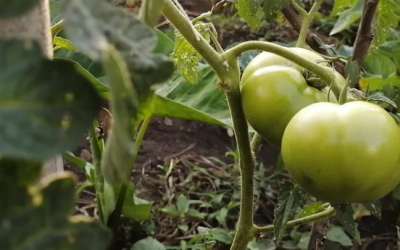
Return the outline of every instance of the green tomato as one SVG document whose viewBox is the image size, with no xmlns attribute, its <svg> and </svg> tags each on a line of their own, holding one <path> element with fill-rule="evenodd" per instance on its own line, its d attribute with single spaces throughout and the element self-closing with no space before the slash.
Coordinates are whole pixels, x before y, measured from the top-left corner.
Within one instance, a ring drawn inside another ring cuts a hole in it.
<svg viewBox="0 0 400 250">
<path fill-rule="evenodd" d="M 279 65 L 286 66 L 296 69 L 301 72 L 305 69 L 300 66 L 285 58 L 270 52 L 262 52 L 256 56 L 247 66 L 243 73 L 241 82 L 244 83 L 249 76 L 250 76 L 257 70 L 264 67 Z M 307 49 L 294 47 L 292 48 L 288 48 L 297 54 L 309 60 L 316 62 L 316 63 L 321 61 L 320 65 L 324 66 L 328 66 L 328 63 L 324 59 L 324 58 L 317 53 Z"/>
<path fill-rule="evenodd" d="M 375 201 L 390 193 L 400 181 L 400 130 L 393 118 L 383 109 L 375 104 L 359 101 L 353 101 L 342 105 L 331 103 L 316 103 L 303 109 L 295 115 L 289 123 L 283 136 L 282 145 L 282 158 L 285 166 L 294 180 L 310 194 L 323 201 L 334 203 L 358 203 Z"/>
<path fill-rule="evenodd" d="M 243 110 L 248 122 L 268 143 L 277 148 L 280 148 L 283 134 L 286 127 L 289 122 L 294 115 L 303 108 L 314 103 L 327 101 L 327 90 L 321 91 L 308 85 L 305 79 L 298 70 L 285 66 L 268 66 L 260 69 L 254 72 L 245 82 L 241 90 L 241 97 Z M 337 102 L 336 98 L 331 91 L 330 96 L 330 101 Z"/>
</svg>

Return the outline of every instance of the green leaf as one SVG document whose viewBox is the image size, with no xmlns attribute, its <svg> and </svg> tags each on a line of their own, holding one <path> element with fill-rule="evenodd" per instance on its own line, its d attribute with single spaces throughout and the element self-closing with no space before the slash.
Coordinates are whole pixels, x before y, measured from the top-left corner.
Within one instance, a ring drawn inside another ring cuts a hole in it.
<svg viewBox="0 0 400 250">
<path fill-rule="evenodd" d="M 344 228 L 346 232 L 350 234 L 350 236 L 354 239 L 355 239 L 359 244 L 361 240 L 360 238 L 360 234 L 357 227 L 357 222 L 356 224 L 353 218 L 353 216 L 354 212 L 352 207 L 350 203 L 345 205 L 333 205 L 334 208 L 336 212 L 336 217 Z"/>
<path fill-rule="evenodd" d="M 381 220 L 382 216 L 382 208 L 381 203 L 379 200 L 374 202 L 363 203 L 363 205 L 367 210 L 371 212 L 371 214 L 377 218 L 377 219 Z"/>
<path fill-rule="evenodd" d="M 139 105 L 138 101 L 137 94 L 129 77 L 127 66 L 119 54 L 116 50 L 110 49 L 109 54 L 109 58 L 105 61 L 104 66 L 107 80 L 111 87 L 112 101 L 110 105 L 113 116 L 113 125 L 109 134 L 110 134 L 106 144 L 106 149 L 102 158 L 101 166 L 105 179 L 112 184 L 117 184 L 121 182 L 128 183 L 129 179 L 135 160 L 135 128 L 138 122 Z"/>
<path fill-rule="evenodd" d="M 367 56 L 365 60 L 364 68 L 366 72 L 362 75 L 360 83 L 361 87 L 365 90 L 367 87 L 371 91 L 379 89 L 383 89 L 387 85 L 400 86 L 400 80 L 397 74 L 397 68 L 394 62 L 390 58 L 379 53 L 375 52 Z"/>
<path fill-rule="evenodd" d="M 233 240 L 233 236 L 227 231 L 223 229 L 217 228 L 212 228 L 210 231 L 211 237 L 217 241 L 224 244 L 229 245 L 231 244 Z"/>
<path fill-rule="evenodd" d="M 69 152 L 67 152 L 67 153 L 63 155 L 64 159 L 73 164 L 79 168 L 83 170 L 85 170 L 86 176 L 89 182 L 94 183 L 95 183 L 95 173 L 94 175 L 95 168 L 93 164 L 89 162 L 87 162 L 83 159 L 74 155 L 73 153 Z"/>
<path fill-rule="evenodd" d="M 335 4 L 331 14 L 332 16 L 335 15 L 336 15 L 341 12 L 347 8 L 349 8 L 354 7 L 357 3 L 357 1 L 360 2 L 359 0 L 335 0 Z"/>
<path fill-rule="evenodd" d="M 179 103 L 180 100 L 175 101 L 171 99 L 166 98 L 159 95 L 156 95 L 154 99 L 153 110 L 153 114 L 154 116 L 175 118 L 196 121 L 214 124 L 222 126 L 229 126 L 227 123 L 226 125 L 222 119 L 221 121 L 219 116 L 225 114 L 212 113 L 208 114 L 204 112 L 198 110 L 194 107 L 189 107 L 193 103 L 187 102 Z M 202 108 L 206 108 L 205 106 Z"/>
<path fill-rule="evenodd" d="M 85 139 L 84 135 L 95 117 L 100 106 L 100 98 L 88 80 L 78 72 L 74 65 L 65 61 L 51 61 L 43 58 L 38 44 L 34 42 L 25 42 L 11 39 L 0 41 L 0 53 L 2 57 L 0 61 L 0 128 L 0 153 L 7 156 L 44 160 L 73 148 Z"/>
<path fill-rule="evenodd" d="M 218 81 L 218 77 L 211 67 L 207 65 L 199 68 L 197 73 L 199 78 L 198 84 L 194 85 L 190 83 L 182 76 L 177 71 L 168 83 L 160 87 L 156 90 L 156 94 L 170 100 L 174 101 L 176 103 L 167 103 L 164 99 L 155 100 L 156 103 L 154 113 L 160 115 L 171 115 L 176 118 L 190 119 L 212 123 L 220 125 L 231 126 L 232 123 L 227 102 L 224 93 L 218 89 L 217 85 Z M 178 105 L 175 104 L 178 103 L 196 110 L 192 114 L 189 110 Z M 167 106 L 162 106 L 161 104 L 169 105 Z M 156 104 L 160 101 L 160 105 Z"/>
<path fill-rule="evenodd" d="M 206 215 L 207 214 L 202 213 L 197 210 L 193 209 L 189 209 L 186 215 L 190 217 L 196 218 L 199 219 L 204 219 Z"/>
<path fill-rule="evenodd" d="M 398 107 L 397 106 L 395 102 L 394 102 L 382 93 L 380 91 L 369 96 L 368 97 L 367 101 L 375 103 L 379 105 L 383 108 L 388 109 L 394 112 L 397 112 Z"/>
<path fill-rule="evenodd" d="M 181 75 L 189 82 L 193 84 L 197 84 L 198 82 L 197 67 L 202 57 L 183 36 L 179 32 L 175 32 L 176 38 L 174 50 L 171 57 L 175 62 Z M 209 43 L 210 41 L 211 24 L 209 23 L 198 22 L 193 26 L 205 40 Z"/>
<path fill-rule="evenodd" d="M 54 58 L 54 61 L 62 61 L 67 62 L 73 65 L 74 65 L 75 68 L 77 72 L 78 72 L 87 79 L 102 97 L 105 98 L 109 96 L 109 87 L 97 79 L 88 71 L 80 64 L 75 61 L 67 59 L 59 58 Z"/>
<path fill-rule="evenodd" d="M 126 192 L 124 203 L 123 202 L 122 214 L 127 217 L 137 222 L 142 222 L 146 221 L 150 218 L 151 212 L 151 208 L 152 206 L 150 202 L 143 200 L 139 198 L 135 197 L 134 193 L 135 189 L 134 185 L 132 183 L 128 183 L 128 188 Z"/>
<path fill-rule="evenodd" d="M 306 233 L 302 233 L 298 242 L 297 243 L 297 248 L 295 249 L 307 249 L 308 245 L 309 245 L 310 237 L 310 232 L 304 232 Z"/>
<path fill-rule="evenodd" d="M 352 61 L 350 57 L 349 58 L 345 67 L 345 71 L 347 74 L 349 79 L 348 81 L 348 85 L 350 88 L 354 88 L 358 82 L 360 69 L 358 64 L 357 61 Z"/>
<path fill-rule="evenodd" d="M 138 100 L 139 105 L 144 106 L 149 102 L 152 96 L 151 85 L 164 82 L 170 77 L 174 70 L 174 64 L 167 56 L 153 53 L 157 45 L 157 38 L 150 28 L 139 20 L 136 16 L 129 13 L 122 8 L 116 8 L 111 4 L 104 1 L 92 0 L 63 0 L 63 16 L 65 20 L 66 31 L 69 39 L 83 52 L 87 54 L 93 59 L 98 59 L 107 60 L 110 44 L 119 52 L 126 63 L 129 70 L 131 81 L 135 84 L 135 88 L 138 93 Z"/>
<path fill-rule="evenodd" d="M 396 67 L 392 60 L 388 57 L 380 54 L 378 53 L 371 53 L 366 57 L 365 62 L 364 69 L 365 67 L 366 75 L 367 77 L 371 76 L 375 76 L 387 79 L 391 77 L 392 75 L 396 73 Z"/>
<path fill-rule="evenodd" d="M 291 2 L 289 1 L 291 0 L 263 0 L 263 7 L 264 15 L 267 21 L 273 21 L 278 16 L 278 12 L 284 7 Z"/>
<path fill-rule="evenodd" d="M 87 162 L 82 158 L 75 156 L 72 152 L 68 152 L 62 156 L 69 162 L 73 164 L 77 167 L 81 169 L 85 169 L 85 167 L 89 165 L 94 166 L 91 163 Z"/>
<path fill-rule="evenodd" d="M 360 19 L 362 15 L 364 4 L 364 0 L 346 0 L 344 1 L 350 5 L 347 6 L 352 6 L 352 8 L 345 10 L 341 13 L 334 26 L 330 33 L 330 35 L 338 34 L 339 33 L 348 28 L 354 23 Z M 338 2 L 342 2 L 340 0 L 336 2 L 335 7 L 338 6 Z M 347 7 L 345 4 L 343 9 Z M 354 3 L 351 2 L 353 1 Z"/>
<path fill-rule="evenodd" d="M 178 216 L 179 214 L 177 208 L 174 206 L 167 206 L 169 207 L 165 207 L 161 209 L 160 210 L 160 211 L 174 216 Z"/>
<path fill-rule="evenodd" d="M 328 240 L 332 241 L 333 242 L 337 242 L 344 246 L 353 246 L 352 241 L 340 227 L 331 227 L 328 231 L 326 236 Z"/>
<path fill-rule="evenodd" d="M 57 23 L 62 20 L 61 13 L 61 5 L 59 1 L 52 0 L 49 2 L 50 6 L 50 15 L 51 25 L 53 25 Z"/>
<path fill-rule="evenodd" d="M 237 0 L 236 7 L 238 11 L 239 16 L 253 29 L 255 30 L 260 28 L 262 24 L 261 20 L 262 20 L 264 14 L 262 9 L 260 7 L 253 15 L 252 10 L 252 9 L 248 0 Z"/>
<path fill-rule="evenodd" d="M 15 18 L 20 16 L 26 13 L 37 5 L 41 1 L 37 0 L 23 0 L 25 1 L 17 0 L 11 0 L 13 1 L 7 0 L 0 0 L 0 20 L 2 19 Z"/>
<path fill-rule="evenodd" d="M 261 6 L 263 2 L 263 0 L 250 0 L 248 1 L 250 12 L 250 13 L 254 15 L 258 10 Z"/>
<path fill-rule="evenodd" d="M 181 194 L 178 198 L 177 200 L 177 204 L 176 205 L 178 209 L 178 212 L 183 215 L 187 213 L 189 210 L 189 202 L 185 195 Z"/>
<path fill-rule="evenodd" d="M 165 250 L 165 248 L 160 242 L 155 239 L 151 237 L 148 237 L 135 243 L 131 248 L 131 250 Z"/>
<path fill-rule="evenodd" d="M 155 29 L 153 30 L 156 35 L 158 40 L 156 48 L 154 49 L 154 53 L 158 53 L 166 55 L 168 55 L 168 56 L 173 52 L 174 48 L 174 41 L 170 38 L 163 32 L 161 30 Z"/>
<path fill-rule="evenodd" d="M 178 228 L 185 233 L 189 230 L 189 226 L 185 224 L 181 224 L 183 225 L 178 225 Z"/>
<path fill-rule="evenodd" d="M 390 32 L 391 28 L 397 29 L 400 21 L 400 0 L 380 0 L 378 8 L 378 17 L 376 30 L 376 34 L 373 42 L 376 46 L 381 44 L 386 41 L 386 39 L 390 36 Z"/>
<path fill-rule="evenodd" d="M 147 0 L 142 2 L 140 9 L 139 17 L 150 27 L 154 27 L 158 22 L 160 18 L 162 9 L 163 9 L 165 0 Z"/>
<path fill-rule="evenodd" d="M 249 242 L 247 249 L 252 250 L 273 250 L 277 249 L 276 243 L 273 240 L 269 239 L 265 239 L 261 240 L 257 241 L 259 242 L 253 241 Z"/>
<path fill-rule="evenodd" d="M 56 58 L 68 60 L 72 61 L 76 64 L 78 64 L 84 69 L 92 75 L 93 77 L 98 78 L 104 77 L 104 74 L 101 63 L 99 61 L 95 61 L 91 59 L 86 55 L 78 51 L 71 51 L 62 48 L 55 51 L 54 52 L 54 57 Z"/>
<path fill-rule="evenodd" d="M 3 249 L 12 250 L 20 250 L 24 249 L 39 250 L 52 250 L 56 249 L 65 250 L 85 250 L 89 246 L 99 250 L 106 250 L 111 240 L 111 232 L 94 220 L 89 217 L 78 216 L 70 217 L 74 211 L 75 187 L 75 182 L 71 175 L 65 172 L 56 176 L 50 177 L 38 185 L 33 186 L 21 181 L 24 176 L 18 175 L 18 179 L 13 182 L 5 182 L 0 179 L 0 194 L 3 204 L 0 208 L 0 243 Z M 0 164 L 0 171 L 3 175 L 5 168 L 10 169 L 11 164 L 13 168 L 19 168 L 16 172 L 25 171 L 26 175 L 32 174 L 32 177 L 39 179 L 40 173 L 38 170 L 33 173 L 31 169 L 24 165 L 24 162 L 6 163 L 2 160 Z M 16 175 L 6 172 L 7 176 L 11 178 Z"/>
<path fill-rule="evenodd" d="M 316 203 L 309 204 L 304 206 L 302 210 L 298 213 L 296 217 L 299 218 L 301 218 L 315 214 L 319 212 L 324 211 L 324 204 L 320 202 L 316 202 Z"/>
<path fill-rule="evenodd" d="M 280 185 L 278 196 L 278 202 L 275 208 L 274 213 L 275 218 L 274 219 L 274 231 L 276 242 L 279 242 L 283 236 L 287 225 L 287 221 L 288 221 L 292 214 L 300 205 L 303 201 L 303 193 L 299 187 L 295 185 L 288 181 L 283 181 Z"/>
<path fill-rule="evenodd" d="M 68 40 L 60 37 L 55 37 L 54 42 L 54 50 L 63 49 L 65 49 L 69 51 L 77 51 L 75 45 Z"/>
<path fill-rule="evenodd" d="M 0 182 L 4 185 L 11 186 L 27 186 L 36 184 L 39 181 L 42 170 L 42 162 L 23 160 L 17 160 L 4 157 L 0 157 Z M 2 202 L 6 202 L 3 199 Z M 1 225 L 0 228 L 1 231 Z"/>
</svg>

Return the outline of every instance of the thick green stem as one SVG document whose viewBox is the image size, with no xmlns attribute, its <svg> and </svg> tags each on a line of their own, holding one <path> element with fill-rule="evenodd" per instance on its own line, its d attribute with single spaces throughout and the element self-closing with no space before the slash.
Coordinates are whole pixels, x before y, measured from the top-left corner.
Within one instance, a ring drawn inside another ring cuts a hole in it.
<svg viewBox="0 0 400 250">
<path fill-rule="evenodd" d="M 301 28 L 298 39 L 296 45 L 296 47 L 300 47 L 303 48 L 305 47 L 307 34 L 309 30 L 310 26 L 311 23 L 314 18 L 315 15 L 323 1 L 324 0 L 316 0 L 314 4 L 310 10 L 309 13 L 301 15 L 303 19 Z"/>
<path fill-rule="evenodd" d="M 294 8 L 299 14 L 302 18 L 303 18 L 309 14 L 294 0 L 291 0 L 291 4 Z"/>
<path fill-rule="evenodd" d="M 218 52 L 214 50 L 210 44 L 196 31 L 191 22 L 190 23 L 181 11 L 177 8 L 172 0 L 165 0 L 164 8 L 162 12 L 163 14 L 170 22 L 181 34 L 193 47 L 216 72 L 220 79 L 223 80 L 230 78 L 229 75 L 227 63 L 226 63 Z"/>
<path fill-rule="evenodd" d="M 241 203 L 238 228 L 237 232 L 232 245 L 231 250 L 245 250 L 248 243 L 253 236 L 250 231 L 253 227 L 253 193 L 254 181 L 253 177 L 254 173 L 254 161 L 252 155 L 248 133 L 248 126 L 242 109 L 240 93 L 236 88 L 235 90 L 227 93 L 227 97 L 233 122 L 236 139 L 239 155 L 239 163 L 241 174 Z"/>
<path fill-rule="evenodd" d="M 249 42 L 244 42 L 224 52 L 223 56 L 227 57 L 225 58 L 239 57 L 242 53 L 253 50 L 258 50 L 271 52 L 281 56 L 305 68 L 319 77 L 329 86 L 333 85 L 332 86 L 332 91 L 339 100 L 341 89 L 339 85 L 335 84 L 335 77 L 334 70 L 328 67 L 322 66 L 307 59 L 297 54 L 289 49 L 279 45 L 273 43 L 261 41 L 247 41 Z"/>
<path fill-rule="evenodd" d="M 308 216 L 290 221 L 287 224 L 287 228 L 291 228 L 297 226 L 313 222 L 322 219 L 331 217 L 335 215 L 335 210 L 333 207 L 329 207 L 324 210 L 324 211 Z M 261 233 L 270 232 L 274 230 L 274 226 L 272 225 L 262 227 L 254 226 L 252 231 L 254 236 L 255 236 Z"/>
</svg>

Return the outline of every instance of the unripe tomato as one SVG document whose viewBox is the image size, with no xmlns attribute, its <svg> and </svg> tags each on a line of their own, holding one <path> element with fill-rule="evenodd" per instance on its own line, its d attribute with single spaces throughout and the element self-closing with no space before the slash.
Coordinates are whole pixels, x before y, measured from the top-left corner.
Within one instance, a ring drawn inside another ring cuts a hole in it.
<svg viewBox="0 0 400 250">
<path fill-rule="evenodd" d="M 294 180 L 310 194 L 323 201 L 334 203 L 358 203 L 378 200 L 393 190 L 400 180 L 400 130 L 393 118 L 383 109 L 375 104 L 359 101 L 353 101 L 342 105 L 331 103 L 319 103 L 313 104 L 303 109 L 295 115 L 289 123 L 283 136 L 282 145 L 282 158 L 285 166 Z"/>
<path fill-rule="evenodd" d="M 257 70 L 264 67 L 280 65 L 285 66 L 291 67 L 301 72 L 305 69 L 300 66 L 285 58 L 270 52 L 262 52 L 256 56 L 247 66 L 243 73 L 242 78 L 242 83 L 246 82 L 246 79 L 251 75 Z M 288 48 L 297 54 L 311 61 L 318 63 L 323 66 L 328 66 L 328 63 L 324 59 L 324 58 L 317 53 L 313 51 L 306 49 L 302 48 L 292 47 L 293 48 Z"/>
<path fill-rule="evenodd" d="M 305 79 L 299 71 L 293 68 L 285 66 L 270 66 L 268 67 L 260 68 L 247 78 L 243 85 L 241 92 L 242 104 L 245 115 L 249 123 L 268 143 L 277 148 L 280 148 L 283 133 L 288 123 L 291 119 L 298 111 L 307 106 L 314 103 L 327 101 L 327 90 L 321 91 L 308 85 Z M 332 92 L 330 94 L 330 101 L 337 101 Z"/>
</svg>

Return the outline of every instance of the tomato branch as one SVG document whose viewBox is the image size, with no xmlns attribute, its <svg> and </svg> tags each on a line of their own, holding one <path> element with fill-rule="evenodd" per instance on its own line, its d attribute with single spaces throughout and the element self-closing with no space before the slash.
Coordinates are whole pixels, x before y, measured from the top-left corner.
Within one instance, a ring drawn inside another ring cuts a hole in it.
<svg viewBox="0 0 400 250">
<path fill-rule="evenodd" d="M 291 5 L 286 5 L 281 11 L 285 17 L 289 22 L 292 26 L 295 31 L 300 32 L 302 25 L 302 21 L 300 17 L 293 6 Z M 312 32 L 308 31 L 306 37 L 306 41 L 309 46 L 314 50 L 322 54 L 326 55 L 327 53 L 324 49 L 320 48 L 318 43 L 316 42 L 314 38 L 317 35 Z"/>
<path fill-rule="evenodd" d="M 290 6 L 291 6 L 298 12 L 300 16 L 304 18 L 305 17 L 309 14 L 305 11 L 305 9 L 300 6 L 295 0 L 291 0 Z"/>
<path fill-rule="evenodd" d="M 307 14 L 303 14 L 301 15 L 303 19 L 301 27 L 299 34 L 298 41 L 297 39 L 296 47 L 304 47 L 305 45 L 306 38 L 309 30 L 309 28 L 314 17 L 321 5 L 323 1 L 324 0 L 316 0 L 315 2 L 308 13 Z"/>
<path fill-rule="evenodd" d="M 380 0 L 367 0 L 365 3 L 360 25 L 358 31 L 354 46 L 352 58 L 353 61 L 357 61 L 358 65 L 361 67 L 364 63 L 365 58 L 368 53 L 371 43 L 375 35 L 376 23 L 377 8 Z"/>
<path fill-rule="evenodd" d="M 290 228 L 310 223 L 319 220 L 326 218 L 329 218 L 335 215 L 335 210 L 333 207 L 329 206 L 329 207 L 325 209 L 325 210 L 318 213 L 312 214 L 312 215 L 297 219 L 289 221 L 287 224 L 287 228 Z M 255 236 L 261 233 L 270 232 L 274 230 L 274 226 L 272 225 L 261 227 L 254 225 L 253 230 L 252 229 L 254 237 Z"/>
<path fill-rule="evenodd" d="M 261 41 L 247 41 L 249 42 L 244 42 L 224 52 L 223 56 L 228 57 L 239 57 L 243 53 L 247 51 L 256 50 L 266 51 L 274 53 L 283 57 L 305 68 L 315 74 L 323 80 L 327 85 L 332 87 L 331 89 L 337 98 L 339 98 L 341 90 L 341 87 L 335 84 L 335 78 L 334 71 L 330 68 L 319 65 L 297 54 L 282 46 L 273 43 Z"/>
</svg>

